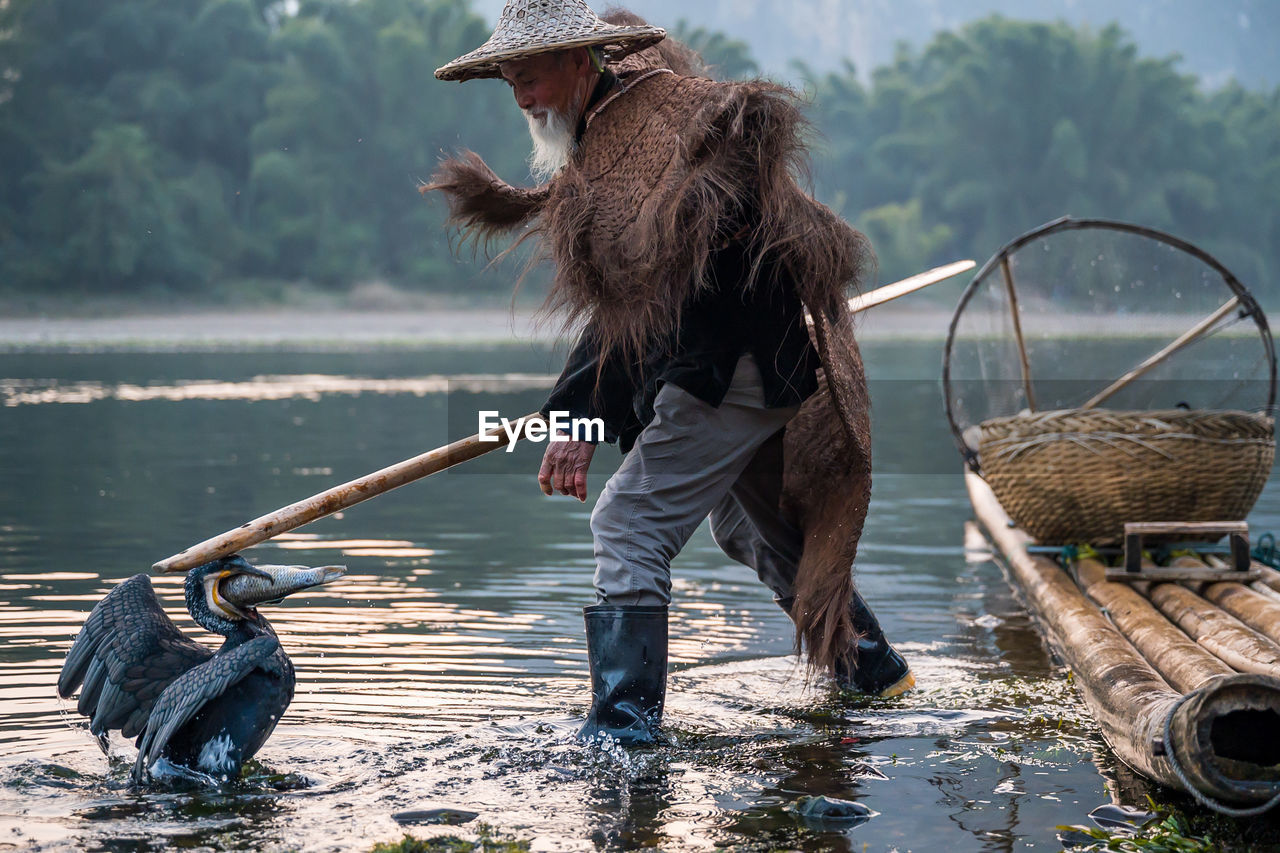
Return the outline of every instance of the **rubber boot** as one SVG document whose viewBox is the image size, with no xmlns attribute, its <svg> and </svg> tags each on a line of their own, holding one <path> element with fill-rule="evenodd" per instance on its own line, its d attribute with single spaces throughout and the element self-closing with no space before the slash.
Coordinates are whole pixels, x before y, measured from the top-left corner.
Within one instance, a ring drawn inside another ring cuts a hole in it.
<svg viewBox="0 0 1280 853">
<path fill-rule="evenodd" d="M 842 689 L 885 698 L 899 695 L 914 686 L 915 680 L 906 661 L 888 642 L 876 618 L 863 598 L 855 589 L 850 605 L 853 627 L 860 638 L 856 643 L 856 654 L 852 657 L 852 672 L 842 663 L 837 663 L 835 677 Z"/>
<path fill-rule="evenodd" d="M 597 605 L 584 608 L 588 657 L 592 686 L 592 705 L 585 724 L 578 734 L 579 741 L 607 735 L 624 745 L 654 743 L 663 712 L 667 661 L 667 606 L 635 606 Z"/>
<path fill-rule="evenodd" d="M 897 696 L 914 686 L 915 680 L 906 661 L 887 641 L 877 619 L 859 593 L 855 589 L 850 607 L 853 626 L 859 637 L 852 655 L 852 673 L 844 663 L 837 663 L 834 676 L 841 689 L 884 698 Z M 774 599 L 778 605 L 790 616 L 794 598 Z"/>
</svg>

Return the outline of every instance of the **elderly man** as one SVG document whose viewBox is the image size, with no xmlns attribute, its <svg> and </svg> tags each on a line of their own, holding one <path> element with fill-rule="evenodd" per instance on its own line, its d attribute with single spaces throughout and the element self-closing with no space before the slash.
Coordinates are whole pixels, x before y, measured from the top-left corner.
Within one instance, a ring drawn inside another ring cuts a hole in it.
<svg viewBox="0 0 1280 853">
<path fill-rule="evenodd" d="M 866 386 L 844 296 L 870 255 L 864 238 L 799 189 L 793 173 L 803 155 L 798 135 L 802 120 L 789 91 L 765 82 L 719 83 L 698 75 L 697 56 L 628 12 L 601 20 L 580 0 L 510 0 L 489 42 L 435 72 L 440 79 L 502 78 L 510 87 L 534 138 L 531 171 L 544 184 L 529 190 L 502 183 L 474 153 L 444 163 L 430 187 L 448 195 L 453 223 L 484 238 L 523 227 L 539 238 L 557 268 L 547 305 L 581 334 L 544 410 L 603 419 L 607 442 L 618 442 L 626 458 L 597 501 L 592 517 L 597 604 L 584 608 L 594 700 L 582 737 L 606 734 L 626 744 L 652 741 L 664 701 L 670 563 L 705 517 L 725 554 L 754 569 L 792 619 L 812 670 L 830 672 L 842 686 L 871 695 L 894 696 L 915 682 L 852 584 L 851 569 L 870 494 L 870 447 Z M 538 478 L 543 491 L 587 498 L 587 473 L 596 447 L 586 441 L 549 442 Z"/>
</svg>

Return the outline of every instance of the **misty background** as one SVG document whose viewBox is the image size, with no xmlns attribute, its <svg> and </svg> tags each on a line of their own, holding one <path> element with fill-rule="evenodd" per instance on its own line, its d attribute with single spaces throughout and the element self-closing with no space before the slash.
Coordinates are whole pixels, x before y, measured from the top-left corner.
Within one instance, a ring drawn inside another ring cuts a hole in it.
<svg viewBox="0 0 1280 853">
<path fill-rule="evenodd" d="M 420 199 L 417 189 L 444 153 L 472 147 L 509 181 L 527 183 L 527 131 L 504 85 L 489 81 L 445 85 L 432 78 L 433 69 L 486 40 L 503 2 L 488 0 L 0 0 L 0 307 L 9 312 L 78 311 L 103 299 L 121 305 L 306 303 L 316 298 L 354 307 L 394 304 L 401 294 L 425 295 L 463 304 L 507 302 L 519 264 L 487 270 L 467 252 L 455 258 L 438 199 Z M 1015 235 L 1064 214 L 1122 219 L 1173 232 L 1219 256 L 1268 305 L 1280 295 L 1280 51 L 1280 5 L 1266 0 L 893 0 L 764 2 L 760 0 L 636 0 L 630 7 L 700 49 L 721 77 L 771 76 L 803 91 L 814 126 L 813 191 L 873 239 L 882 283 L 959 257 L 985 258 Z M 536 300 L 546 274 L 531 278 L 522 298 Z"/>
</svg>

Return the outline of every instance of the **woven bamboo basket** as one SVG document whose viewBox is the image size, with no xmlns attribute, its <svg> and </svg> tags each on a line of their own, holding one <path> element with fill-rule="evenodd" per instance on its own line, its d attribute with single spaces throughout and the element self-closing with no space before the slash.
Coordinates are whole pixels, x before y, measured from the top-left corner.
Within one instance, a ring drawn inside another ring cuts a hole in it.
<svg viewBox="0 0 1280 853">
<path fill-rule="evenodd" d="M 1013 521 L 1043 544 L 1090 543 L 1100 545 L 1121 542 L 1125 522 L 1243 520 L 1255 503 L 1271 471 L 1275 453 L 1274 420 L 1250 411 L 1173 410 L 1133 411 L 1065 410 L 990 419 L 980 424 L 979 458 L 982 474 Z"/>
</svg>

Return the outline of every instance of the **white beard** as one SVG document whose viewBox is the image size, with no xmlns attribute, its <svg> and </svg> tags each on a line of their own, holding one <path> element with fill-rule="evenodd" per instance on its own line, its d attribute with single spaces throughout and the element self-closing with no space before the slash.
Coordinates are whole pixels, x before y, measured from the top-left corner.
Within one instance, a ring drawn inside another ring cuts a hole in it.
<svg viewBox="0 0 1280 853">
<path fill-rule="evenodd" d="M 540 121 L 530 112 L 525 112 L 533 144 L 533 148 L 528 160 L 530 171 L 535 180 L 541 183 L 550 179 L 566 165 L 575 147 L 575 122 L 569 115 L 554 109 L 547 111 L 545 121 Z"/>
</svg>

